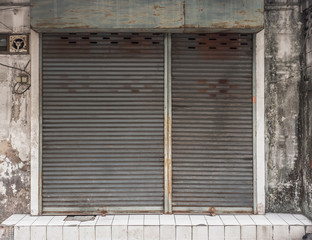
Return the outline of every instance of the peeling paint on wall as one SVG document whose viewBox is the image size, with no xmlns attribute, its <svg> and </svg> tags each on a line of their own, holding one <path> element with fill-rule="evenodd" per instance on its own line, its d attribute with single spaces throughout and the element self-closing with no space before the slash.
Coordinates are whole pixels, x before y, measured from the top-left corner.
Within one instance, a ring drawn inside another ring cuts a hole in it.
<svg viewBox="0 0 312 240">
<path fill-rule="evenodd" d="M 0 196 L 0 222 L 10 215 L 14 213 L 25 213 L 29 212 L 30 180 L 30 165 L 29 161 L 22 161 L 19 155 L 18 150 L 12 148 L 12 144 L 8 141 L 1 141 L 0 144 Z"/>
<path fill-rule="evenodd" d="M 0 141 L 0 153 L 4 154 L 4 156 L 8 158 L 9 162 L 10 160 L 12 164 L 18 164 L 22 162 L 20 158 L 19 159 L 19 154 L 17 150 L 12 148 L 12 146 L 10 142 L 6 141 Z"/>
<path fill-rule="evenodd" d="M 21 95 L 13 94 L 13 89 L 16 77 L 22 73 L 17 70 L 0 66 L 0 160 L 0 223 L 6 218 L 15 213 L 30 213 L 30 121 L 30 98 L 29 91 Z M 16 33 L 29 33 L 30 29 L 29 16 L 29 7 L 7 7 L 0 6 L 0 9 L 7 8 L 7 11 L 2 10 L 0 15 L 0 32 Z M 0 55 L 0 63 L 20 68 L 24 68 L 30 59 L 30 55 Z M 30 70 L 28 65 L 27 71 Z M 18 1 L 21 2 L 28 2 L 26 1 Z"/>
</svg>

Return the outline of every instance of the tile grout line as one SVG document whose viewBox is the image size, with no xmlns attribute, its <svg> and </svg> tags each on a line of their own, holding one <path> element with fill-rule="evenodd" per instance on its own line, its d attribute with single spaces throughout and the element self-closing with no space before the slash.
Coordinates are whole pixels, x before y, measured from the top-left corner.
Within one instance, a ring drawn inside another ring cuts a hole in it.
<svg viewBox="0 0 312 240">
<path fill-rule="evenodd" d="M 145 215 L 143 215 L 143 240 L 145 240 Z"/>
<path fill-rule="evenodd" d="M 64 240 L 64 227 L 65 221 L 64 220 L 66 219 L 66 215 L 62 221 L 62 225 L 61 230 L 62 228 L 62 240 Z"/>
<path fill-rule="evenodd" d="M 220 216 L 219 217 L 220 219 L 223 224 L 223 229 L 224 229 L 223 233 L 224 237 L 223 235 L 224 240 L 225 240 L 225 226 L 224 222 Z"/>
<path fill-rule="evenodd" d="M 97 223 L 99 220 L 100 216 L 96 216 L 96 221 L 94 225 L 94 239 L 96 240 L 96 227 Z"/>
<path fill-rule="evenodd" d="M 54 215 L 50 220 L 45 226 L 45 232 L 46 234 L 45 235 L 47 240 L 48 236 L 47 228 L 49 224 L 52 220 L 53 219 L 56 217 Z"/>
<path fill-rule="evenodd" d="M 159 234 L 158 237 L 159 235 L 159 240 L 160 240 L 160 215 L 158 215 L 158 221 L 159 219 L 158 228 Z M 143 240 L 144 240 L 144 239 L 143 238 Z"/>
<path fill-rule="evenodd" d="M 24 215 L 24 217 L 20 219 L 20 220 L 13 225 L 13 227 L 14 227 L 27 216 L 29 215 Z"/>
<path fill-rule="evenodd" d="M 32 232 L 31 229 L 32 231 L 32 226 L 36 220 L 37 221 L 39 218 L 39 216 L 36 216 L 36 219 L 29 225 L 30 239 L 31 240 L 32 238 Z"/>
<path fill-rule="evenodd" d="M 177 236 L 177 228 L 176 230 L 177 226 L 175 216 L 173 213 L 174 224 L 176 225 L 174 225 L 175 239 L 176 240 Z"/>
<path fill-rule="evenodd" d="M 236 220 L 239 224 L 240 228 L 240 239 L 242 240 L 242 225 L 238 220 L 236 216 L 237 215 L 233 215 Z"/>
<path fill-rule="evenodd" d="M 111 231 L 111 237 L 110 235 L 111 240 L 112 240 L 113 236 L 113 223 L 116 215 L 113 215 L 113 218 L 110 225 Z"/>
<path fill-rule="evenodd" d="M 187 215 L 191 224 L 191 240 L 193 240 L 193 232 L 194 228 L 193 227 L 193 223 L 192 223 L 190 215 Z"/>
<path fill-rule="evenodd" d="M 256 225 L 254 226 L 257 226 L 256 222 L 253 220 L 254 219 L 249 216 L 251 215 L 248 215 L 253 223 Z"/>
<path fill-rule="evenodd" d="M 266 215 L 263 216 L 271 223 L 272 227 L 272 239 L 275 239 L 274 233 L 275 233 L 274 229 L 274 225 L 273 222 L 270 221 L 266 216 Z M 290 234 L 290 229 L 288 229 L 289 231 Z M 287 224 L 287 225 L 289 224 L 285 221 Z"/>
<path fill-rule="evenodd" d="M 302 223 L 305 227 L 306 229 L 307 225 L 293 214 L 292 215 L 292 216 Z"/>
<path fill-rule="evenodd" d="M 127 240 L 128 239 L 128 235 L 129 231 L 128 232 L 129 228 L 130 215 L 127 215 L 127 223 L 126 228 L 127 226 L 126 235 Z M 144 239 L 144 236 L 143 237 Z"/>
</svg>

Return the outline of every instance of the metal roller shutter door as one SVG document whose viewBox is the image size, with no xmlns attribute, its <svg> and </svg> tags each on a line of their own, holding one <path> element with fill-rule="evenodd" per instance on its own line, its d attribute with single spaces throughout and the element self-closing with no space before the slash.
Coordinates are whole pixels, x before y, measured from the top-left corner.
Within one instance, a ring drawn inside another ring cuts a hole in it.
<svg viewBox="0 0 312 240">
<path fill-rule="evenodd" d="M 163 153 L 164 75 L 164 47 L 162 34 L 79 33 L 75 34 L 43 34 L 42 41 L 42 195 L 43 213 L 92 213 L 115 212 L 163 212 Z"/>
<path fill-rule="evenodd" d="M 172 130 L 173 151 L 172 155 L 173 167 L 173 212 L 204 212 L 215 211 L 219 213 L 224 212 L 251 212 L 253 207 L 253 146 L 252 74 L 252 35 L 248 34 L 173 34 L 172 39 Z"/>
</svg>

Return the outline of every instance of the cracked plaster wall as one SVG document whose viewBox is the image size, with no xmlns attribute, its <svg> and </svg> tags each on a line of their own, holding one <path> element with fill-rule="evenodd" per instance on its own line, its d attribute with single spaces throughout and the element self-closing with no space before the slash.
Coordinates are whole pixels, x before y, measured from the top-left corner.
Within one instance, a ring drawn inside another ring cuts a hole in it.
<svg viewBox="0 0 312 240">
<path fill-rule="evenodd" d="M 300 6 L 296 1 L 268 1 L 265 7 L 265 123 L 266 127 L 265 132 L 266 138 L 265 143 L 267 168 L 266 203 L 266 212 L 287 212 L 292 213 L 301 212 L 302 187 L 301 162 L 298 149 L 299 139 L 299 87 L 301 80 L 301 64 L 300 60 L 301 46 L 301 34 L 302 30 Z"/>
<path fill-rule="evenodd" d="M 30 106 L 30 94 L 28 90 L 24 95 L 13 94 L 13 87 L 15 83 L 15 79 L 20 73 L 20 71 L 0 66 L 0 159 L 0 223 L 6 218 L 15 213 L 29 213 L 30 199 Z M 29 7 L 9 6 L 0 6 L 0 33 L 10 33 L 17 34 L 30 32 L 29 17 Z M 30 59 L 29 54 L 25 55 L 18 55 L 0 54 L 0 63 L 20 68 L 24 68 Z M 1 3 L 26 3 L 30 1 L 17 0 L 15 1 L 1 1 Z M 30 73 L 30 65 L 25 69 Z"/>
<path fill-rule="evenodd" d="M 301 129 L 303 130 L 300 135 L 301 139 L 301 146 L 302 170 L 301 174 L 303 179 L 302 200 L 302 210 L 304 214 L 312 219 L 312 0 L 307 0 L 303 2 L 303 6 L 304 12 L 302 19 L 304 23 L 305 29 L 304 36 L 303 34 L 304 53 L 302 57 L 303 69 L 303 78 L 301 86 L 301 104 Z"/>
<path fill-rule="evenodd" d="M 265 12 L 266 46 L 265 54 L 266 68 L 265 100 L 266 112 L 266 150 L 267 172 L 266 212 L 301 212 L 312 219 L 312 0 L 297 1 L 281 0 L 267 3 Z"/>
</svg>

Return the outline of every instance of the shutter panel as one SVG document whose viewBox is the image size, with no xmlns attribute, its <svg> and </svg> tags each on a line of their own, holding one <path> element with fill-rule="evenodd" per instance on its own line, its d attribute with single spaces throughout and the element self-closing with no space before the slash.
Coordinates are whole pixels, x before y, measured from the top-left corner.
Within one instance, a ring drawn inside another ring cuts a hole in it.
<svg viewBox="0 0 312 240">
<path fill-rule="evenodd" d="M 173 34 L 172 39 L 172 105 L 173 177 L 173 212 L 180 212 L 188 211 L 195 212 L 208 212 L 210 207 L 214 207 L 217 212 L 238 211 L 252 212 L 253 203 L 253 140 L 252 133 L 253 129 L 252 110 L 252 36 L 245 34 Z"/>
<path fill-rule="evenodd" d="M 42 45 L 42 167 L 42 200 L 44 213 L 80 213 L 119 212 L 161 212 L 163 208 L 163 150 L 164 74 L 164 55 L 163 34 L 84 33 L 68 34 L 43 34 Z"/>
</svg>

